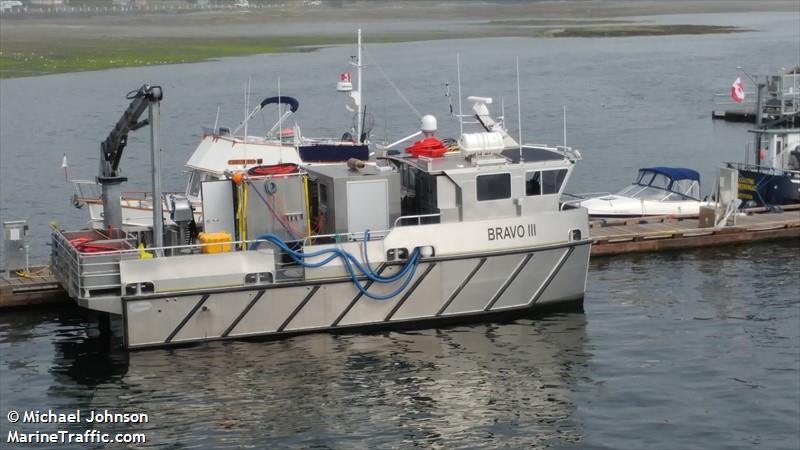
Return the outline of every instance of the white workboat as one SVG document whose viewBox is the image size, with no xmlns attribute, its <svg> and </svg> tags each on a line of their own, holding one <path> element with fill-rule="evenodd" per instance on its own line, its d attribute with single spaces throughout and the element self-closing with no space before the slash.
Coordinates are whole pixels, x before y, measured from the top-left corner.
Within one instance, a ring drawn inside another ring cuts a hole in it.
<svg viewBox="0 0 800 450">
<path fill-rule="evenodd" d="M 636 181 L 615 194 L 604 194 L 585 199 L 575 200 L 567 202 L 567 206 L 579 206 L 587 209 L 590 216 L 598 218 L 626 218 L 650 216 L 698 216 L 700 207 L 703 203 L 700 198 L 700 176 L 696 171 L 684 168 L 661 167 L 640 168 Z"/>
<path fill-rule="evenodd" d="M 587 212 L 582 208 L 561 211 L 558 200 L 580 154 L 568 147 L 518 146 L 498 121 L 475 133 L 465 133 L 458 139 L 458 151 L 440 151 L 434 144 L 435 120 L 428 116 L 422 122 L 426 138 L 401 152 L 366 165 L 360 162 L 300 167 L 296 172 L 264 175 L 240 174 L 229 179 L 200 181 L 202 207 L 207 235 L 197 235 L 187 226 L 192 210 L 182 207 L 171 210 L 175 225 L 134 234 L 123 231 L 119 213 L 106 214 L 103 230 L 53 231 L 52 270 L 72 298 L 82 307 L 106 313 L 121 322 L 126 347 L 138 348 L 247 337 L 278 337 L 301 333 L 401 327 L 421 328 L 446 323 L 514 317 L 549 308 L 581 307 L 584 295 L 590 249 Z M 486 115 L 489 99 L 474 97 L 476 116 Z"/>
</svg>

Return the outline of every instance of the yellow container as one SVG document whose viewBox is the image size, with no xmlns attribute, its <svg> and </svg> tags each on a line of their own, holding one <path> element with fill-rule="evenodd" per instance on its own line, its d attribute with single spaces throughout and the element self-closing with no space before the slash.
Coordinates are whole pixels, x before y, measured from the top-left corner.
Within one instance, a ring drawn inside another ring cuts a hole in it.
<svg viewBox="0 0 800 450">
<path fill-rule="evenodd" d="M 204 245 L 201 252 L 209 254 L 214 253 L 222 253 L 231 251 L 231 243 L 233 239 L 229 233 L 221 232 L 210 233 L 202 232 L 198 234 L 198 238 L 201 244 L 219 244 L 217 245 Z"/>
</svg>

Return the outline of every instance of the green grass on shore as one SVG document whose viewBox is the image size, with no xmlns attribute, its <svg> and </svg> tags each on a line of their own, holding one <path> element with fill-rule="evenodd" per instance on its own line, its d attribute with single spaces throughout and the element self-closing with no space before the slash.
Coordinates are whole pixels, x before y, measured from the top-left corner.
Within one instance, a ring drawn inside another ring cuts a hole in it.
<svg viewBox="0 0 800 450">
<path fill-rule="evenodd" d="M 7 36 L 0 40 L 0 78 L 13 78 L 70 72 L 89 71 L 138 66 L 196 62 L 217 58 L 281 52 L 304 51 L 327 45 L 352 43 L 352 36 L 339 35 L 335 36 L 311 36 L 212 38 L 94 38 L 56 37 L 18 38 Z M 489 31 L 484 29 L 471 32 L 426 32 L 414 34 L 371 36 L 370 43 L 391 42 L 404 42 L 426 40 L 489 37 L 616 37 L 724 33 L 750 31 L 733 27 L 689 25 L 618 25 L 557 28 L 529 28 L 503 27 Z"/>
<path fill-rule="evenodd" d="M 554 31 L 553 37 L 619 37 L 642 36 L 688 35 L 729 33 L 753 31 L 731 26 L 686 25 L 662 25 L 652 26 L 632 25 L 630 26 L 608 27 L 580 27 L 566 28 Z"/>
<path fill-rule="evenodd" d="M 244 38 L 201 39 L 195 38 L 75 39 L 57 42 L 35 41 L 16 41 L 4 39 L 0 45 L 0 78 L 11 78 L 70 72 L 99 70 L 125 67 L 195 62 L 217 58 L 302 50 L 307 46 L 311 46 L 344 42 L 344 38 L 338 39 L 320 37 L 316 38 L 264 38 L 260 39 Z"/>
</svg>

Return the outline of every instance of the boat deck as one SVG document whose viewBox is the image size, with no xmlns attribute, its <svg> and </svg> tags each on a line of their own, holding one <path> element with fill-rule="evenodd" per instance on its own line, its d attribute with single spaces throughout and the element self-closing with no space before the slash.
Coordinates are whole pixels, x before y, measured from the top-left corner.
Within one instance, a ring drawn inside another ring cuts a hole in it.
<svg viewBox="0 0 800 450">
<path fill-rule="evenodd" d="M 692 248 L 780 239 L 800 238 L 800 206 L 786 207 L 782 212 L 766 212 L 762 209 L 758 210 L 751 210 L 750 214 L 736 217 L 736 225 L 722 228 L 699 228 L 700 220 L 696 218 L 679 219 L 667 217 L 644 218 L 610 221 L 593 221 L 589 230 L 593 239 L 592 256 L 612 255 L 635 252 L 658 251 Z"/>
<path fill-rule="evenodd" d="M 591 255 L 595 257 L 640 252 L 652 252 L 746 243 L 769 240 L 800 239 L 800 205 L 786 207 L 779 213 L 767 212 L 763 209 L 750 210 L 750 215 L 736 217 L 736 225 L 722 228 L 699 228 L 699 219 L 663 217 L 629 219 L 609 221 L 594 221 L 589 225 L 593 243 Z M 14 274 L 0 277 L 0 309 L 46 306 L 70 302 L 69 298 L 45 265 L 31 269 L 32 275 L 25 277 Z"/>
</svg>

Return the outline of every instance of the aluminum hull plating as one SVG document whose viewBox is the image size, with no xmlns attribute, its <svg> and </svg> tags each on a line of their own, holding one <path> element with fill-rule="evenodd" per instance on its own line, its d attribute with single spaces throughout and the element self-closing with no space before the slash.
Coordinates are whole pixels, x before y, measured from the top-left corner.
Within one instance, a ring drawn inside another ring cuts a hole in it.
<svg viewBox="0 0 800 450">
<path fill-rule="evenodd" d="M 590 247 L 590 241 L 584 240 L 548 246 L 450 257 L 423 259 L 407 288 L 390 301 L 373 301 L 359 293 L 348 279 L 302 281 L 250 288 L 185 292 L 179 294 L 123 297 L 123 320 L 126 346 L 130 349 L 184 344 L 221 339 L 260 337 L 280 337 L 302 333 L 343 331 L 367 328 L 390 328 L 429 327 L 442 322 L 463 322 L 503 315 L 525 315 L 534 310 L 581 303 L 584 294 Z M 398 269 L 398 265 L 386 265 L 381 269 L 384 276 Z M 386 286 L 372 286 L 369 290 L 379 292 Z"/>
</svg>

